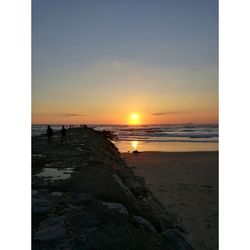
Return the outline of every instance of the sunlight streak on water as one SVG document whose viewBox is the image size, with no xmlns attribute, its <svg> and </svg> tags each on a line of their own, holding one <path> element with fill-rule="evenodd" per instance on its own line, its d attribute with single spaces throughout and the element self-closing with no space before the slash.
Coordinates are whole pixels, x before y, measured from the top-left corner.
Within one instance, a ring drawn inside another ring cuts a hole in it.
<svg viewBox="0 0 250 250">
<path fill-rule="evenodd" d="M 133 150 L 138 150 L 138 141 L 131 141 L 132 150 L 135 151 Z"/>
</svg>

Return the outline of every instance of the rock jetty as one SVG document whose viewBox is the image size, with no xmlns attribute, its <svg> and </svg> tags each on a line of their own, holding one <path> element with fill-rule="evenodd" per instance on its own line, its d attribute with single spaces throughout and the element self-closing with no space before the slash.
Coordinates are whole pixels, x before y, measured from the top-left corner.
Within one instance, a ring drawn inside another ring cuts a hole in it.
<svg viewBox="0 0 250 250">
<path fill-rule="evenodd" d="M 96 131 L 90 128 L 85 127 L 67 129 L 67 143 L 61 144 L 60 132 L 54 133 L 52 143 L 48 145 L 46 135 L 37 136 L 32 138 L 32 249 L 51 249 L 55 250 L 74 249 L 96 249 L 131 250 L 135 249 L 170 250 L 176 250 L 193 249 L 184 229 L 170 213 L 159 203 L 145 186 L 145 182 L 143 178 L 135 175 L 122 158 L 118 150 L 110 140 L 109 134 Z"/>
</svg>

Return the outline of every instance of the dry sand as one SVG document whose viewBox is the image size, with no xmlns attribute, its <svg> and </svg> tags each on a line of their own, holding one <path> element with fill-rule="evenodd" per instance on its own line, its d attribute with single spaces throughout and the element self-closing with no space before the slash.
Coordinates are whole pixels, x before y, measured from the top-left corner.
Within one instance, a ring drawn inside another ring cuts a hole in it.
<svg viewBox="0 0 250 250">
<path fill-rule="evenodd" d="M 180 221 L 186 228 L 197 249 L 218 249 L 218 152 L 143 152 L 137 155 L 129 153 L 124 153 L 123 155 L 128 165 L 133 168 L 135 174 L 144 177 L 148 188 L 152 191 L 156 198 L 169 210 L 176 214 Z"/>
</svg>

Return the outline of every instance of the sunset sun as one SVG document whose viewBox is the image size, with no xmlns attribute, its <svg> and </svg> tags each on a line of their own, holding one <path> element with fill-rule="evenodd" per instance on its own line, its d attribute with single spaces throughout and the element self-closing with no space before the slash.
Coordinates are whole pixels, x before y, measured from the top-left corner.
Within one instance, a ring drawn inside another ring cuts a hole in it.
<svg viewBox="0 0 250 250">
<path fill-rule="evenodd" d="M 132 125 L 136 125 L 140 123 L 139 115 L 136 113 L 134 113 L 130 115 L 130 124 Z"/>
</svg>

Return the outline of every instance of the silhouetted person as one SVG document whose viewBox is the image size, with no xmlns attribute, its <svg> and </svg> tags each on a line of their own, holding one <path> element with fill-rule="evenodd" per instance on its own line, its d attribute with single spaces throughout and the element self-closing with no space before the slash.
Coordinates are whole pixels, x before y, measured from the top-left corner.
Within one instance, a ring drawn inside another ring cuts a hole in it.
<svg viewBox="0 0 250 250">
<path fill-rule="evenodd" d="M 53 132 L 52 128 L 48 125 L 47 130 L 47 134 L 48 142 L 47 140 L 48 144 L 50 144 L 52 143 Z"/>
<path fill-rule="evenodd" d="M 62 135 L 61 139 L 61 143 L 65 142 L 66 143 L 67 142 L 66 137 L 66 130 L 64 126 L 62 126 L 61 135 Z"/>
</svg>

